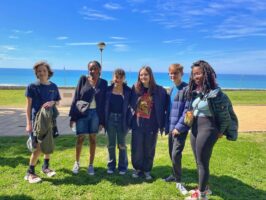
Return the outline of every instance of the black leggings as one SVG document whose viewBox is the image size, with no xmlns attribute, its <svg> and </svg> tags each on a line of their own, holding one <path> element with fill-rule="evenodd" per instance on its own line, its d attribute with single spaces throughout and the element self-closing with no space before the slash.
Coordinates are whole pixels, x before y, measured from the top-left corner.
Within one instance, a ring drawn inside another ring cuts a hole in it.
<svg viewBox="0 0 266 200">
<path fill-rule="evenodd" d="M 213 147 L 216 142 L 218 138 L 218 131 L 216 127 L 215 123 L 212 117 L 196 117 L 192 127 L 192 133 L 190 138 L 191 142 L 192 149 L 194 154 L 197 165 L 199 180 L 199 189 L 201 192 L 205 191 L 208 182 L 209 176 L 209 163 L 211 156 Z"/>
</svg>

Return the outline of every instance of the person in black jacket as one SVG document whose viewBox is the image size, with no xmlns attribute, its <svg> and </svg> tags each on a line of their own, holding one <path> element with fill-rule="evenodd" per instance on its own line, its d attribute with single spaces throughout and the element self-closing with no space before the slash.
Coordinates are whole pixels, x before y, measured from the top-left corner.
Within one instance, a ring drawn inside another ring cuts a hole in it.
<svg viewBox="0 0 266 200">
<path fill-rule="evenodd" d="M 174 85 L 170 91 L 170 102 L 168 110 L 167 119 L 167 124 L 165 130 L 166 134 L 168 134 L 168 141 L 169 153 L 172 163 L 172 174 L 163 180 L 167 182 L 172 182 L 172 181 L 176 182 L 176 187 L 182 195 L 187 195 L 187 190 L 181 182 L 182 166 L 181 160 L 182 158 L 182 152 L 184 148 L 189 128 L 191 128 L 184 124 L 184 118 L 186 110 L 186 103 L 189 103 L 186 96 L 187 86 L 188 84 L 182 81 L 183 71 L 183 66 L 179 64 L 171 64 L 169 67 L 169 76 L 172 81 Z"/>
<path fill-rule="evenodd" d="M 117 146 L 119 150 L 119 155 L 118 170 L 120 175 L 124 175 L 126 173 L 128 166 L 127 150 L 126 143 L 126 135 L 128 130 L 127 119 L 127 115 L 129 108 L 129 101 L 131 93 L 131 89 L 124 83 L 125 79 L 125 71 L 122 69 L 117 69 L 114 71 L 112 85 L 107 88 L 106 96 L 105 111 L 105 119 L 106 125 L 105 127 L 107 132 L 108 138 L 108 153 L 109 155 L 107 167 L 108 167 L 107 174 L 113 174 L 115 170 L 116 166 L 116 139 L 117 141 Z"/>
<path fill-rule="evenodd" d="M 152 69 L 148 66 L 143 66 L 139 71 L 137 83 L 132 87 L 132 93 L 130 103 L 132 116 L 130 122 L 130 126 L 132 130 L 131 151 L 131 156 L 132 164 L 135 170 L 132 175 L 133 178 L 137 178 L 141 175 L 144 175 L 146 180 L 151 180 L 152 178 L 150 173 L 152 169 L 155 153 L 155 149 L 157 140 L 158 130 L 162 132 L 165 127 L 165 117 L 168 105 L 167 106 L 168 97 L 165 89 L 162 87 L 156 84 L 153 76 Z"/>
<path fill-rule="evenodd" d="M 81 76 L 81 77 L 75 91 L 75 95 L 73 99 L 69 114 L 70 118 L 70 126 L 72 129 L 75 123 L 76 125 L 76 133 L 77 137 L 76 146 L 76 160 L 74 164 L 72 172 L 75 174 L 79 173 L 80 164 L 79 164 L 82 145 L 86 135 L 89 135 L 90 156 L 88 169 L 87 171 L 89 175 L 94 175 L 94 169 L 93 164 L 95 155 L 96 145 L 96 133 L 103 128 L 105 124 L 104 119 L 105 95 L 107 87 L 107 81 L 101 78 L 100 79 L 101 70 L 101 66 L 99 62 L 95 61 L 88 62 L 88 68 L 89 76 Z M 84 104 L 83 108 L 86 107 L 81 112 L 79 107 L 80 103 Z"/>
</svg>

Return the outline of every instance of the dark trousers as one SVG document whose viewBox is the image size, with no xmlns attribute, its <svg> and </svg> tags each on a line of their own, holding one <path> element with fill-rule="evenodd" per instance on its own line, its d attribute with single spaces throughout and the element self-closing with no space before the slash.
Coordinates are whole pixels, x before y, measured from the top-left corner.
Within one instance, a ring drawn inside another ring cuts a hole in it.
<svg viewBox="0 0 266 200">
<path fill-rule="evenodd" d="M 172 161 L 172 168 L 173 174 L 176 179 L 176 182 L 181 182 L 182 166 L 182 161 L 181 163 L 182 157 L 182 152 L 185 146 L 185 142 L 187 137 L 188 132 L 184 133 L 179 134 L 181 135 L 173 136 L 172 133 L 169 133 L 168 140 L 169 153 L 171 161 Z"/>
<path fill-rule="evenodd" d="M 198 172 L 199 180 L 199 189 L 201 192 L 205 191 L 207 183 L 208 183 L 209 175 L 209 163 L 211 156 L 213 148 L 218 138 L 218 131 L 215 125 L 215 123 L 212 117 L 196 117 L 192 127 L 191 142 L 192 149 L 196 160 Z"/>
<path fill-rule="evenodd" d="M 153 162 L 155 154 L 155 150 L 157 139 L 157 131 L 151 131 L 144 127 L 140 127 L 132 131 L 131 152 L 131 154 L 132 164 L 135 170 L 139 170 L 143 172 L 150 172 L 153 166 Z"/>
<path fill-rule="evenodd" d="M 126 134 L 123 130 L 122 125 L 122 115 L 120 114 L 110 113 L 108 121 L 107 136 L 108 134 L 108 150 L 109 156 L 107 165 L 109 169 L 114 170 L 115 170 L 116 166 L 116 139 L 119 151 L 119 155 L 118 170 L 121 171 L 126 171 L 128 166 L 128 162 L 126 144 Z"/>
</svg>

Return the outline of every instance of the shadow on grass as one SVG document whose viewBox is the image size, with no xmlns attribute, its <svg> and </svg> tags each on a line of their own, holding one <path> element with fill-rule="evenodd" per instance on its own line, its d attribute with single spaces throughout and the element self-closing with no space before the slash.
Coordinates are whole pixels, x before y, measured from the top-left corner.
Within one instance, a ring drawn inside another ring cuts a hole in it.
<svg viewBox="0 0 266 200">
<path fill-rule="evenodd" d="M 25 163 L 26 166 L 27 164 L 27 163 L 29 160 L 29 158 L 26 158 L 21 156 L 18 156 L 14 157 L 0 157 L 0 166 L 8 166 L 14 168 L 23 163 Z"/>
<path fill-rule="evenodd" d="M 35 199 L 31 197 L 26 195 L 0 195 L 0 199 L 3 200 L 32 200 Z"/>
</svg>

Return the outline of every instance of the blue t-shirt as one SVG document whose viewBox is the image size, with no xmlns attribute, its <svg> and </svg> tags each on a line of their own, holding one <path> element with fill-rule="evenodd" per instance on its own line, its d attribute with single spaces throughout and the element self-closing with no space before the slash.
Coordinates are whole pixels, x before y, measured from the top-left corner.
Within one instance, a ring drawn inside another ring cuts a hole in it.
<svg viewBox="0 0 266 200">
<path fill-rule="evenodd" d="M 25 94 L 26 97 L 30 97 L 32 100 L 32 113 L 31 118 L 33 121 L 37 113 L 43 104 L 49 101 L 58 101 L 61 99 L 57 85 L 52 82 L 49 82 L 51 83 L 47 85 L 37 82 L 35 83 L 31 83 L 31 84 L 27 86 Z"/>
<path fill-rule="evenodd" d="M 169 111 L 171 110 L 172 106 L 173 103 L 176 96 L 179 91 L 178 86 L 174 85 L 176 86 L 173 86 L 173 87 L 170 98 Z"/>
</svg>

